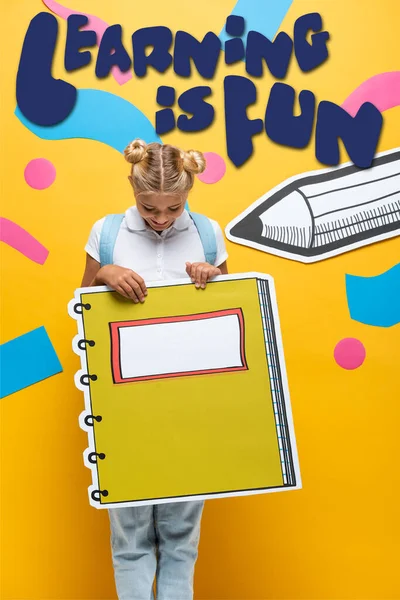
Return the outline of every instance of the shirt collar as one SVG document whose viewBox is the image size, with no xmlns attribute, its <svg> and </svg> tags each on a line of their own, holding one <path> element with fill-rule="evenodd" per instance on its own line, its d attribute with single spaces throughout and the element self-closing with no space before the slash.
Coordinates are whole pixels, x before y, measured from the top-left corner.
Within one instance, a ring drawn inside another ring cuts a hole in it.
<svg viewBox="0 0 400 600">
<path fill-rule="evenodd" d="M 191 218 L 187 210 L 185 209 L 181 215 L 175 220 L 172 226 L 172 228 L 173 228 L 180 231 L 185 230 L 189 228 L 191 222 Z"/>
<path fill-rule="evenodd" d="M 126 224 L 129 230 L 134 231 L 143 231 L 149 229 L 149 227 L 141 216 L 136 206 L 131 206 L 125 213 Z M 172 228 L 181 231 L 185 230 L 189 228 L 191 222 L 191 218 L 186 208 L 181 215 L 175 220 L 171 227 Z"/>
<path fill-rule="evenodd" d="M 126 224 L 129 230 L 134 231 L 142 231 L 147 229 L 146 223 L 138 211 L 136 206 L 131 206 L 125 213 Z"/>
</svg>

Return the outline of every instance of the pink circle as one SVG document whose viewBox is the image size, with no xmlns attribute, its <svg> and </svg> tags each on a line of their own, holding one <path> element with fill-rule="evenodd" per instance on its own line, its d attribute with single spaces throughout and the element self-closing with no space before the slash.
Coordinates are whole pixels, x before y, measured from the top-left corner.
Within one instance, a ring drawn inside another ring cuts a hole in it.
<svg viewBox="0 0 400 600">
<path fill-rule="evenodd" d="M 338 342 L 334 350 L 334 356 L 335 360 L 339 366 L 345 369 L 350 370 L 356 369 L 362 365 L 366 356 L 366 351 L 364 346 L 360 340 L 353 338 L 345 338 Z"/>
<path fill-rule="evenodd" d="M 30 161 L 25 168 L 24 175 L 26 183 L 32 188 L 40 190 L 50 187 L 53 183 L 56 177 L 56 170 L 53 164 L 49 160 L 42 158 L 38 158 Z"/>
<path fill-rule="evenodd" d="M 209 184 L 215 183 L 219 181 L 224 175 L 226 171 L 226 165 L 224 160 L 219 154 L 212 152 L 205 152 L 204 156 L 206 160 L 206 168 L 204 172 L 198 175 L 198 179 L 204 183 Z"/>
</svg>

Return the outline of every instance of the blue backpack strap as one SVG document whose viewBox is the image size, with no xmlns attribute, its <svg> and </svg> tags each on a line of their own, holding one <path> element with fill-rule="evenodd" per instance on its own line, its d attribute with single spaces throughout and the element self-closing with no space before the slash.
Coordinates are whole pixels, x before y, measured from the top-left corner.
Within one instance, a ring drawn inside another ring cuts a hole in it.
<svg viewBox="0 0 400 600">
<path fill-rule="evenodd" d="M 212 224 L 208 218 L 201 214 L 190 212 L 190 215 L 198 231 L 201 242 L 203 246 L 206 262 L 212 265 L 215 264 L 217 256 L 217 244 L 215 232 Z"/>
<path fill-rule="evenodd" d="M 113 255 L 115 243 L 117 238 L 122 221 L 125 215 L 123 214 L 113 214 L 106 216 L 100 236 L 99 252 L 100 256 L 100 263 L 102 267 L 109 264 L 113 264 Z"/>
</svg>

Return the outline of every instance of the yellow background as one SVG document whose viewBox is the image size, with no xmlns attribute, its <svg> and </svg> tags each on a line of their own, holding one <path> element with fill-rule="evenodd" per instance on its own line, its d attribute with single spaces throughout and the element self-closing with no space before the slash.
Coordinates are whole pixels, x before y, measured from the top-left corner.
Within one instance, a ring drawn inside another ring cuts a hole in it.
<svg viewBox="0 0 400 600">
<path fill-rule="evenodd" d="M 272 274 L 275 279 L 303 481 L 303 491 L 210 501 L 206 506 L 196 581 L 196 598 L 205 600 L 328 599 L 400 599 L 398 568 L 400 530 L 399 521 L 400 478 L 398 445 L 400 325 L 387 329 L 369 327 L 349 320 L 344 283 L 345 273 L 369 276 L 383 272 L 400 260 L 400 238 L 394 239 L 308 266 L 228 243 L 230 272 L 256 270 Z M 45 324 L 65 372 L 2 400 L 2 490 L 3 598 L 9 600 L 110 600 L 116 598 L 110 557 L 107 513 L 90 508 L 86 495 L 91 473 L 83 466 L 82 455 L 88 436 L 78 428 L 78 416 L 83 408 L 83 398 L 72 382 L 80 361 L 71 352 L 71 341 L 77 325 L 67 316 L 66 306 L 80 282 L 84 264 L 84 245 L 93 222 L 108 213 L 124 211 L 132 202 L 127 165 L 116 150 L 89 140 L 43 141 L 31 134 L 15 119 L 15 77 L 24 35 L 31 18 L 44 8 L 39 0 L 15 0 L 2 5 L 1 179 L 2 214 L 29 230 L 51 251 L 45 266 L 36 265 L 2 243 L 2 342 Z M 329 61 L 313 72 L 303 75 L 293 59 L 287 80 L 296 90 L 311 89 L 319 100 L 327 99 L 340 104 L 355 87 L 374 74 L 399 69 L 398 29 L 400 6 L 398 0 L 295 0 L 281 27 L 290 34 L 296 17 L 308 12 L 321 11 L 325 28 L 331 33 Z M 256 138 L 254 157 L 240 170 L 229 163 L 225 177 L 215 185 L 196 184 L 190 199 L 191 207 L 226 224 L 262 194 L 291 175 L 322 167 L 315 159 L 314 144 L 301 151 L 275 146 L 263 133 Z M 158 24 L 188 31 L 200 38 L 208 29 L 218 33 L 234 2 L 226 0 L 129 2 L 125 0 L 71 0 L 71 8 L 96 14 L 109 23 L 122 23 L 128 45 L 130 33 L 140 27 Z M 67 77 L 74 85 L 112 91 L 137 105 L 153 122 L 156 109 L 156 88 L 162 84 L 175 85 L 179 93 L 203 81 L 197 76 L 190 81 L 156 73 L 140 81 L 135 78 L 121 88 L 112 78 L 97 82 L 92 65 Z M 245 74 L 244 66 L 225 67 L 222 62 L 212 86 L 217 121 L 210 129 L 195 135 L 176 131 L 163 137 L 162 141 L 219 153 L 226 158 L 222 80 L 227 73 Z M 333 360 L 334 345 L 344 337 L 360 338 L 368 353 L 364 365 L 356 371 L 342 370 Z M 22 175 L 27 162 L 36 157 L 45 157 L 55 164 L 58 178 L 48 190 L 36 191 L 27 186 Z M 400 146 L 400 107 L 386 112 L 379 150 Z M 262 117 L 273 79 L 267 75 L 257 83 L 259 104 L 249 109 L 250 118 Z M 61 23 L 54 74 L 62 77 L 65 24 Z"/>
<path fill-rule="evenodd" d="M 90 389 L 92 414 L 99 414 L 104 418 L 93 426 L 97 452 L 105 452 L 107 460 L 99 460 L 97 466 L 100 489 L 107 489 L 109 493 L 102 503 L 246 490 L 283 485 L 281 466 L 265 351 L 264 335 L 256 279 L 212 283 L 205 295 L 190 285 L 151 289 L 148 300 L 141 306 L 117 300 L 116 293 L 82 294 L 82 303 L 90 303 L 91 311 L 84 311 L 84 326 L 85 336 L 96 341 L 95 347 L 87 349 L 88 371 L 98 376 L 98 382 L 92 383 Z M 235 307 L 242 308 L 245 324 L 245 348 L 248 370 L 207 376 L 180 377 L 114 385 L 110 365 L 110 337 L 109 322 L 125 321 L 213 312 Z M 154 473 L 150 482 L 149 473 Z"/>
</svg>

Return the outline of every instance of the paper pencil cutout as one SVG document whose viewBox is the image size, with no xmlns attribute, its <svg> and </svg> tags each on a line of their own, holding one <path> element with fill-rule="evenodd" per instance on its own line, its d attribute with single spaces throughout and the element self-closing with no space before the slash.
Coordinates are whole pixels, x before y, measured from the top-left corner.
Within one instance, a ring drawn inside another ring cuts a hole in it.
<svg viewBox="0 0 400 600">
<path fill-rule="evenodd" d="M 84 463 L 92 470 L 92 484 L 89 490 L 89 502 L 97 508 L 109 508 L 263 493 L 300 488 L 301 484 L 273 281 L 268 275 L 253 273 L 218 277 L 201 293 L 187 279 L 148 284 L 149 292 L 144 305 L 134 305 L 103 286 L 78 289 L 69 306 L 69 314 L 77 319 L 79 332 L 72 346 L 81 358 L 81 369 L 76 376 L 76 386 L 85 393 L 85 409 L 80 418 L 81 427 L 88 433 L 89 446 L 84 455 Z"/>
<path fill-rule="evenodd" d="M 336 167 L 302 174 L 289 179 L 268 192 L 226 226 L 226 235 L 231 241 L 258 249 L 279 256 L 307 263 L 315 262 L 382 240 L 400 235 L 400 148 L 377 155 L 370 169 L 360 169 L 349 163 Z"/>
</svg>

